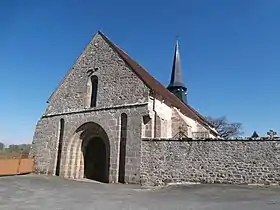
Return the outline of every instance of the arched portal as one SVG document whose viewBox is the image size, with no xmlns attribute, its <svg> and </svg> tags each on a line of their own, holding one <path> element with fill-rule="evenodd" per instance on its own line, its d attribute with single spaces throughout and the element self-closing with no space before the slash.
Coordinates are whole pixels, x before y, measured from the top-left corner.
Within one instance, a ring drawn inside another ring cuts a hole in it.
<svg viewBox="0 0 280 210">
<path fill-rule="evenodd" d="M 90 139 L 86 146 L 85 146 L 83 150 L 84 162 L 84 176 L 85 178 L 94 180 L 102 182 L 108 182 L 109 174 L 108 160 L 107 157 L 108 155 L 106 151 L 106 146 L 103 140 L 99 137 L 95 137 L 91 139 Z"/>
<path fill-rule="evenodd" d="M 107 183 L 109 182 L 110 160 L 110 145 L 108 136 L 105 130 L 98 124 L 94 122 L 87 122 L 79 127 L 76 131 L 69 146 L 70 147 L 68 156 L 68 160 L 67 164 L 70 166 L 68 176 L 71 178 L 85 178 Z"/>
</svg>

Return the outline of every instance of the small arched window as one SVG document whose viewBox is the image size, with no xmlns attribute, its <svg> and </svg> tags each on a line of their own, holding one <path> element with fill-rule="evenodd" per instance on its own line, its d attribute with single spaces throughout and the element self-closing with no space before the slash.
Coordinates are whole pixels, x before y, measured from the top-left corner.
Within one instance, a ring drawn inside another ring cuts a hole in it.
<svg viewBox="0 0 280 210">
<path fill-rule="evenodd" d="M 94 76 L 91 76 L 90 81 L 91 79 L 91 94 L 90 103 L 90 107 L 96 107 L 97 99 L 98 83 L 98 77 L 96 75 L 92 75 Z"/>
</svg>

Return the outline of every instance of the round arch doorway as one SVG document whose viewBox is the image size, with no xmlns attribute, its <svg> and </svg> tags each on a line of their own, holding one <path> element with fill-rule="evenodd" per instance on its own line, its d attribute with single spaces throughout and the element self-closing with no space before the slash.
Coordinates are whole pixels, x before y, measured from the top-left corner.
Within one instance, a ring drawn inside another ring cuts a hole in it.
<svg viewBox="0 0 280 210">
<path fill-rule="evenodd" d="M 95 180 L 101 182 L 108 183 L 109 181 L 109 162 L 106 145 L 103 139 L 99 137 L 95 137 L 90 139 L 84 147 L 83 151 L 84 159 L 84 177 L 88 179 Z"/>
<path fill-rule="evenodd" d="M 98 124 L 94 122 L 88 122 L 81 125 L 76 131 L 77 134 L 79 134 L 79 138 L 81 142 L 81 147 L 80 147 L 83 157 L 83 165 L 81 171 L 83 173 L 82 177 L 89 179 L 94 180 L 105 183 L 109 183 L 110 159 L 110 142 L 107 134 L 105 130 Z"/>
</svg>

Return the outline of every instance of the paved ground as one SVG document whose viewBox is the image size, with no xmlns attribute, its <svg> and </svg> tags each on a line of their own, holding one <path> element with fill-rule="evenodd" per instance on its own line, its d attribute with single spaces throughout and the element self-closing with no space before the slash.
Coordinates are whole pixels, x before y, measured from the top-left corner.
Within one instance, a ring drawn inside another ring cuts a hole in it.
<svg viewBox="0 0 280 210">
<path fill-rule="evenodd" d="M 171 210 L 175 209 L 194 210 L 280 210 L 280 188 L 248 187 L 239 187 L 215 185 L 198 185 L 150 190 L 131 185 L 112 185 L 87 182 L 80 182 L 62 179 L 55 177 L 33 176 L 28 176 L 0 177 L 0 210 L 26 209 L 31 210 L 78 210 L 97 209 L 104 210 L 131 209 L 135 210 L 142 209 L 150 209 Z"/>
</svg>

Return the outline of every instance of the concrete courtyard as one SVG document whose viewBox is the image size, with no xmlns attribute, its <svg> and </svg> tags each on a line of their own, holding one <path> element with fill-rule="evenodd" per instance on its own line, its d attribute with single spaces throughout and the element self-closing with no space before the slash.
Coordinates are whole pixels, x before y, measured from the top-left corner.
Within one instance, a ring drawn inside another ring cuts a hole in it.
<svg viewBox="0 0 280 210">
<path fill-rule="evenodd" d="M 163 188 L 159 189 L 147 189 L 132 185 L 110 184 L 104 184 L 89 182 L 81 182 L 69 180 L 65 180 L 57 177 L 51 177 L 31 175 L 25 176 L 0 177 L 0 209 L 6 210 L 16 210 L 26 209 L 31 210 L 35 209 L 46 210 L 77 210 L 98 209 L 102 210 L 133 209 L 150 209 L 171 210 L 175 209 L 194 210 L 269 210 L 280 210 L 280 187 L 274 187 L 238 186 L 212 185 L 195 185 Z"/>
</svg>

